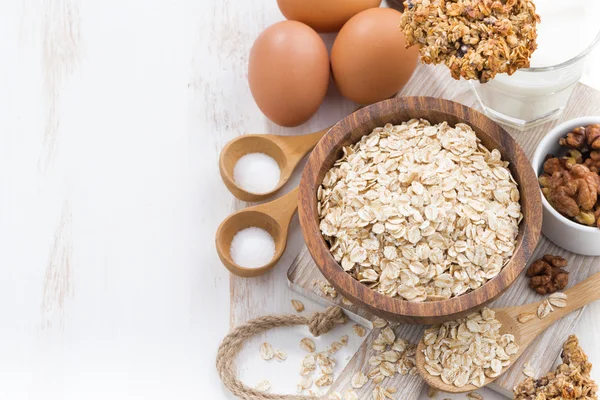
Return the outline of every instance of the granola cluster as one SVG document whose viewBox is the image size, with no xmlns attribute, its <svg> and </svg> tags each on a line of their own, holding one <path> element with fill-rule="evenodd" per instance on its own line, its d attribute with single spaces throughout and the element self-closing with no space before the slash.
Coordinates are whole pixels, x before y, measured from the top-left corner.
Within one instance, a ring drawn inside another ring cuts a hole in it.
<svg viewBox="0 0 600 400">
<path fill-rule="evenodd" d="M 514 390 L 514 400 L 559 400 L 572 399 L 587 400 L 598 399 L 597 394 L 598 386 L 590 377 L 590 373 L 592 366 L 581 348 L 575 335 L 571 335 L 563 346 L 562 357 L 563 363 L 558 366 L 554 372 L 550 372 L 545 376 L 538 379 L 528 378 L 519 384 Z"/>
<path fill-rule="evenodd" d="M 529 67 L 531 54 L 537 47 L 536 40 L 537 36 L 536 25 L 540 20 L 532 0 L 406 0 L 400 26 L 407 38 L 407 46 L 418 45 L 422 61 L 428 64 L 444 64 L 449 67 L 454 78 L 477 79 L 483 84 L 499 73 L 513 74 L 517 69 Z"/>
</svg>

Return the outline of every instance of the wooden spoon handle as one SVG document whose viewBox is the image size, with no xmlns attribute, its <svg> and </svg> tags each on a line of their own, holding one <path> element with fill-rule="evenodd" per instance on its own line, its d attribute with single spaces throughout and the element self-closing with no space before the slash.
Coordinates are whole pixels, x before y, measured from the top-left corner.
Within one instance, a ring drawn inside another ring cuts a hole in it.
<svg viewBox="0 0 600 400">
<path fill-rule="evenodd" d="M 273 201 L 250 208 L 262 212 L 269 215 L 278 222 L 281 227 L 286 231 L 292 218 L 298 207 L 298 194 L 299 188 L 297 187 L 285 195 Z"/>
<path fill-rule="evenodd" d="M 328 132 L 331 126 L 320 131 L 305 135 L 287 136 L 280 136 L 274 135 L 270 137 L 283 151 L 287 156 L 290 163 L 294 165 L 316 146 L 320 139 Z"/>
<path fill-rule="evenodd" d="M 588 278 L 569 289 L 564 292 L 568 297 L 566 309 L 572 311 L 580 308 L 592 302 L 600 299 L 600 273 L 596 273 Z"/>
<path fill-rule="evenodd" d="M 566 306 L 561 308 L 552 305 L 554 311 L 539 321 L 538 328 L 544 330 L 558 320 L 574 311 L 583 307 L 592 302 L 600 299 L 600 273 L 597 273 L 563 292 L 567 295 Z M 527 310 L 520 310 L 537 313 L 538 308 L 545 300 L 526 306 L 522 306 L 519 308 L 530 308 Z"/>
</svg>

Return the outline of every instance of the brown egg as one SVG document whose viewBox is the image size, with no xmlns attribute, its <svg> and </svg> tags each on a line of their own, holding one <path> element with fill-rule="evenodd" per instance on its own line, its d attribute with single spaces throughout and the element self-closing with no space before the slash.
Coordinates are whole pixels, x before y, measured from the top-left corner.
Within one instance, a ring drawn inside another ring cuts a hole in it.
<svg viewBox="0 0 600 400">
<path fill-rule="evenodd" d="M 398 92 L 410 78 L 416 67 L 418 55 L 416 47 L 405 48 L 405 38 L 399 27 L 401 13 L 393 9 L 385 8 L 374 8 L 362 12 L 351 18 L 343 27 L 334 42 L 331 55 L 332 70 L 335 82 L 342 95 L 360 104 L 369 104 L 389 98 Z"/>
<path fill-rule="evenodd" d="M 258 106 L 268 119 L 282 126 L 296 126 L 306 121 L 317 111 L 325 96 L 328 87 L 330 71 L 328 53 L 325 45 L 319 35 L 307 25 L 294 21 L 283 21 L 269 27 L 259 35 L 252 47 L 249 58 L 248 75 L 250 89 Z"/>
<path fill-rule="evenodd" d="M 289 20 L 294 20 L 305 23 L 310 26 L 318 32 L 338 32 L 342 27 L 351 17 L 364 10 L 375 7 L 379 7 L 381 0 L 278 0 L 278 6 L 285 17 Z"/>
</svg>

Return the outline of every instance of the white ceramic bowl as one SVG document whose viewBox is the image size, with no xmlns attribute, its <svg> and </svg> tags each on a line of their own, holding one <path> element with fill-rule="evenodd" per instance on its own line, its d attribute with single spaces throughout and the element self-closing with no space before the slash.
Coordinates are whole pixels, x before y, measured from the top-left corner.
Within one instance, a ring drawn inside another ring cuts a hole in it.
<svg viewBox="0 0 600 400">
<path fill-rule="evenodd" d="M 590 227 L 579 224 L 563 216 L 554 209 L 549 203 L 543 195 L 542 197 L 543 209 L 543 221 L 542 232 L 546 237 L 559 246 L 569 251 L 583 255 L 594 256 L 600 256 L 600 229 L 596 227 Z M 576 127 L 600 123 L 600 116 L 587 116 L 573 119 L 565 122 L 557 126 L 548 133 L 542 140 L 538 146 L 532 160 L 534 170 L 539 176 L 543 171 L 543 164 L 547 154 L 553 154 L 556 156 L 563 156 L 567 150 L 559 145 L 559 139 Z"/>
</svg>

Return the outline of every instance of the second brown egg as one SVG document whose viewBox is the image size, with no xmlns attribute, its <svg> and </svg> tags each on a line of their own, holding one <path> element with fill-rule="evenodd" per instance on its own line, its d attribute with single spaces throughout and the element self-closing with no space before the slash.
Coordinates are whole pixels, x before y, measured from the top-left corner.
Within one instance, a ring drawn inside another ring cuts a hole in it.
<svg viewBox="0 0 600 400">
<path fill-rule="evenodd" d="M 375 7 L 379 7 L 381 0 L 277 0 L 278 5 L 282 13 L 287 19 L 302 22 L 310 26 L 318 32 L 337 32 L 351 17 L 360 12 L 369 8 Z"/>
<path fill-rule="evenodd" d="M 404 35 L 399 28 L 401 13 L 393 9 L 387 8 L 373 8 L 361 12 L 350 19 L 343 27 L 335 40 L 331 54 L 331 65 L 335 82 L 342 95 L 360 104 L 369 104 L 389 98 L 396 94 L 408 81 L 416 68 L 418 56 L 418 50 L 414 47 L 406 49 L 406 43 Z"/>
</svg>

